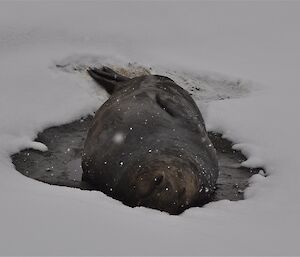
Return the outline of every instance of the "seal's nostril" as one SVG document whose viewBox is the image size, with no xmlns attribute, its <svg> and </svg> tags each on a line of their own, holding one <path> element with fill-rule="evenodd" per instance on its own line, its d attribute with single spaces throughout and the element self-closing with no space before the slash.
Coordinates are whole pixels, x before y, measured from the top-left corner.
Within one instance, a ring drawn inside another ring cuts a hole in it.
<svg viewBox="0 0 300 257">
<path fill-rule="evenodd" d="M 159 175 L 155 177 L 154 180 L 155 185 L 160 185 L 162 183 L 163 179 L 163 175 Z"/>
</svg>

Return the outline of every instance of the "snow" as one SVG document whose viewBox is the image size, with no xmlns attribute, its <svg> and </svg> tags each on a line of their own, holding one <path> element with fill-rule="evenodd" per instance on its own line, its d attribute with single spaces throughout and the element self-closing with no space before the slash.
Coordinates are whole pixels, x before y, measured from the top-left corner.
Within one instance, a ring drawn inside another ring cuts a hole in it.
<svg viewBox="0 0 300 257">
<path fill-rule="evenodd" d="M 298 112 L 300 106 L 299 93 L 300 38 L 298 32 L 300 2 L 176 2 L 45 2 L 0 2 L 0 165 L 0 253 L 7 255 L 167 255 L 300 255 L 299 239 L 300 191 L 298 184 L 300 180 L 298 152 L 300 124 Z M 68 63 L 105 64 L 126 65 L 129 61 L 152 67 L 155 72 L 169 74 L 181 85 L 187 87 L 194 85 L 206 89 L 197 93 L 195 99 L 203 112 L 208 129 L 220 132 L 235 143 L 235 148 L 241 150 L 249 159 L 242 164 L 248 167 L 262 166 L 266 171 L 266 178 L 260 174 L 252 176 L 245 192 L 246 200 L 235 202 L 225 200 L 208 204 L 203 208 L 191 208 L 178 217 L 145 208 L 129 208 L 99 192 L 47 185 L 24 177 L 15 170 L 9 156 L 23 148 L 30 147 L 46 150 L 45 146 L 33 141 L 38 132 L 47 127 L 68 122 L 94 111 L 107 99 L 107 94 L 82 73 L 65 72 L 56 68 L 55 64 Z"/>
<path fill-rule="evenodd" d="M 34 142 L 29 142 L 31 143 L 25 145 L 28 147 L 39 151 L 45 152 L 48 151 L 48 147 L 44 144 L 40 142 L 32 141 Z M 69 151 L 70 151 L 70 149 L 66 150 Z"/>
<path fill-rule="evenodd" d="M 125 135 L 123 133 L 119 132 L 120 133 L 116 133 L 113 137 L 112 139 L 114 143 L 120 144 L 121 143 L 125 140 Z"/>
</svg>

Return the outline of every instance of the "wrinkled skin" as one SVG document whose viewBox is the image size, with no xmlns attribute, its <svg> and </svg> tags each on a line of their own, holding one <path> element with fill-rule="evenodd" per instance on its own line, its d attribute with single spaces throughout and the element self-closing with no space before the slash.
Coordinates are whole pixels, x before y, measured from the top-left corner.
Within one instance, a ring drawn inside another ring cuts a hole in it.
<svg viewBox="0 0 300 257">
<path fill-rule="evenodd" d="M 104 193 L 130 206 L 143 206 L 161 210 L 173 214 L 178 214 L 192 206 L 200 206 L 208 201 L 214 190 L 219 171 L 216 152 L 207 135 L 202 115 L 195 103 L 188 93 L 169 78 L 155 75 L 143 76 L 130 79 L 126 78 L 118 81 L 118 73 L 108 79 L 116 80 L 111 84 L 106 84 L 106 89 L 113 85 L 108 91 L 113 94 L 96 112 L 93 123 L 88 133 L 82 158 L 83 179 L 95 185 Z M 105 84 L 107 79 L 102 83 L 103 75 L 99 69 L 99 73 L 89 73 L 101 84 Z M 108 70 L 108 74 L 113 74 L 112 70 Z"/>
</svg>

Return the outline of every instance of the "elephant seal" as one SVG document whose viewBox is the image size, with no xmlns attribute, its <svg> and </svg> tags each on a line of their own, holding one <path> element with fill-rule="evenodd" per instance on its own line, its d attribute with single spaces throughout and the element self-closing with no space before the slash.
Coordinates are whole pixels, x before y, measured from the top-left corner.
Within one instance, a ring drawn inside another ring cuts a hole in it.
<svg viewBox="0 0 300 257">
<path fill-rule="evenodd" d="M 83 180 L 95 185 L 99 190 L 131 207 L 138 206 L 143 206 L 160 210 L 173 214 L 179 214 L 191 206 L 201 206 L 209 200 L 214 191 L 219 171 L 216 152 L 207 134 L 201 113 L 190 95 L 182 88 L 169 78 L 157 75 L 142 76 L 130 79 L 120 75 L 107 67 L 100 68 L 89 68 L 88 72 L 93 79 L 106 89 L 111 96 L 97 111 L 85 142 L 82 158 Z"/>
</svg>

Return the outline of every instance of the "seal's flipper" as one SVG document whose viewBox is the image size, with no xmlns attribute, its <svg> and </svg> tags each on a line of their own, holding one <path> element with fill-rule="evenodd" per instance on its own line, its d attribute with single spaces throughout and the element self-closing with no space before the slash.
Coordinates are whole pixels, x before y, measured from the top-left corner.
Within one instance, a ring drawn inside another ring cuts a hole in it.
<svg viewBox="0 0 300 257">
<path fill-rule="evenodd" d="M 170 97 L 166 95 L 162 95 L 158 94 L 156 96 L 156 101 L 159 106 L 166 112 L 171 116 L 177 118 L 182 117 L 186 119 L 186 117 L 189 117 L 189 115 L 185 110 L 180 102 L 174 100 Z"/>
<path fill-rule="evenodd" d="M 188 111 L 188 110 L 185 106 L 184 102 L 177 101 L 168 96 L 164 95 L 161 95 L 157 94 L 156 97 L 156 102 L 160 107 L 162 109 L 166 112 L 172 117 L 181 119 L 190 124 L 191 128 L 196 127 L 197 129 L 199 123 L 205 128 L 204 120 L 203 119 L 201 113 L 195 112 L 197 113 L 193 113 L 193 110 Z"/>
<path fill-rule="evenodd" d="M 92 78 L 98 83 L 105 88 L 106 91 L 110 94 L 112 94 L 114 92 L 116 85 L 116 81 L 107 79 L 103 76 L 99 75 L 94 69 L 88 69 L 87 71 Z"/>
<path fill-rule="evenodd" d="M 178 116 L 176 112 L 176 108 L 174 108 L 174 105 L 176 104 L 172 103 L 169 99 L 164 99 L 158 95 L 156 95 L 156 101 L 159 106 L 171 116 L 174 117 Z"/>
<path fill-rule="evenodd" d="M 89 68 L 87 71 L 92 78 L 102 86 L 103 86 L 108 93 L 111 94 L 119 87 L 119 83 L 124 82 L 130 80 L 130 78 L 121 75 L 117 73 L 111 69 L 105 66 L 101 68 L 103 69 L 93 68 Z"/>
<path fill-rule="evenodd" d="M 116 81 L 121 82 L 130 80 L 131 79 L 127 77 L 120 74 L 116 72 L 110 68 L 106 66 L 103 66 L 102 69 L 102 72 L 106 74 L 107 75 L 109 74 L 113 76 L 111 78 L 115 79 Z M 101 71 L 98 68 L 97 70 Z"/>
</svg>

